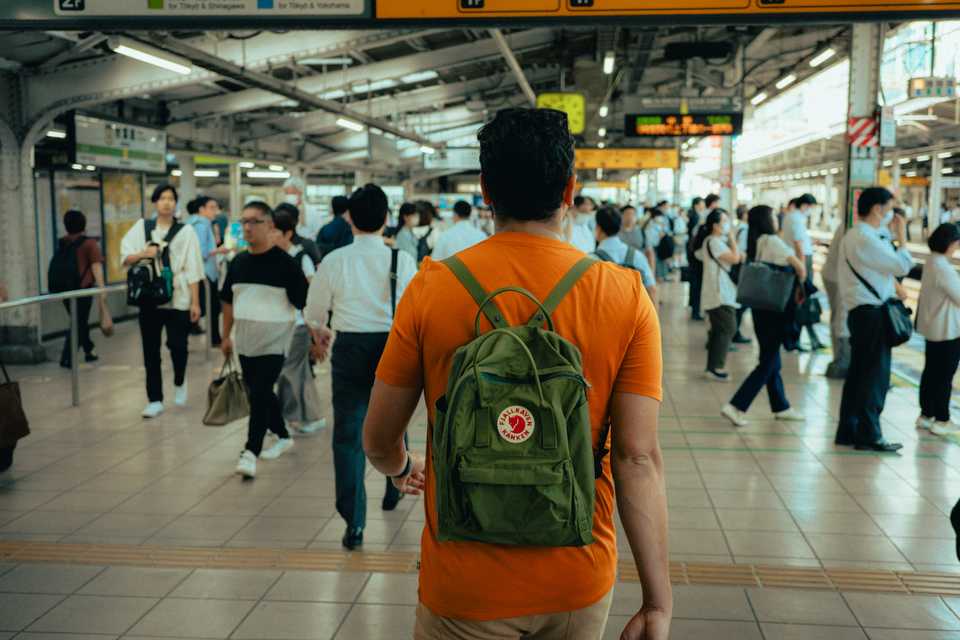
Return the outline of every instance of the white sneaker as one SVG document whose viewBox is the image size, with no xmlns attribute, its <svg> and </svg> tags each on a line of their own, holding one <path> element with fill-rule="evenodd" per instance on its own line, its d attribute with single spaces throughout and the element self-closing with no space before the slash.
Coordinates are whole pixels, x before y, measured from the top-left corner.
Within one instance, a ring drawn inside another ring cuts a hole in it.
<svg viewBox="0 0 960 640">
<path fill-rule="evenodd" d="M 293 438 L 286 438 L 278 439 L 272 446 L 261 453 L 260 458 L 270 460 L 276 459 L 294 447 L 294 443 Z"/>
<path fill-rule="evenodd" d="M 179 407 L 184 407 L 187 403 L 188 396 L 186 382 L 182 386 L 174 386 L 175 392 L 174 404 Z"/>
<path fill-rule="evenodd" d="M 929 418 L 921 415 L 918 418 L 916 422 L 916 428 L 919 430 L 930 430 L 935 421 L 933 418 Z"/>
<path fill-rule="evenodd" d="M 960 425 L 950 421 L 943 422 L 939 421 L 934 421 L 929 430 L 933 433 L 940 436 L 960 435 Z"/>
<path fill-rule="evenodd" d="M 236 469 L 236 474 L 243 476 L 245 478 L 254 478 L 256 475 L 256 466 L 257 458 L 251 451 L 245 450 L 240 457 Z"/>
<path fill-rule="evenodd" d="M 150 402 L 143 410 L 141 414 L 143 418 L 150 419 L 157 417 L 164 412 L 164 406 L 162 402 Z"/>
<path fill-rule="evenodd" d="M 774 417 L 776 420 L 796 422 L 803 422 L 806 420 L 805 416 L 797 412 L 792 407 L 783 411 L 774 413 Z"/>
<path fill-rule="evenodd" d="M 747 421 L 744 413 L 740 411 L 731 404 L 726 404 L 721 411 L 721 415 L 725 417 L 732 422 L 735 426 L 740 427 L 746 426 L 748 422 Z"/>
<path fill-rule="evenodd" d="M 297 431 L 302 434 L 308 435 L 316 432 L 321 429 L 325 428 L 327 425 L 327 420 L 324 418 L 301 426 L 297 428 Z"/>
</svg>

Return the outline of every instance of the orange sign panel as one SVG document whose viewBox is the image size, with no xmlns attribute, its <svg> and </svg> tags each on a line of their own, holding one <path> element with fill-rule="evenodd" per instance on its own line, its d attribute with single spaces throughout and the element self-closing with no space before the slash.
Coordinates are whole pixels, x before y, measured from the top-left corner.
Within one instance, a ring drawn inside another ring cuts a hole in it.
<svg viewBox="0 0 960 640">
<path fill-rule="evenodd" d="M 599 168 L 611 170 L 625 169 L 630 170 L 637 170 L 667 168 L 679 168 L 679 152 L 675 149 L 633 149 L 629 148 L 609 149 L 584 148 L 576 150 L 575 165 L 577 169 L 595 169 Z"/>
<path fill-rule="evenodd" d="M 778 14 L 835 13 L 854 15 L 866 15 L 896 12 L 918 12 L 951 11 L 960 13 L 960 0 L 376 0 L 376 17 L 387 19 L 415 19 L 507 17 L 547 18 L 604 15 L 610 16 L 733 15 L 770 16 Z"/>
</svg>

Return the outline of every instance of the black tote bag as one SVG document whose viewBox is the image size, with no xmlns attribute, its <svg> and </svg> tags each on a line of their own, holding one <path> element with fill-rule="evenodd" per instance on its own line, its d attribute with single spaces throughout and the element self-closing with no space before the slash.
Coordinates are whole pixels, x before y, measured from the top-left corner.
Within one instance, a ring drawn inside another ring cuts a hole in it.
<svg viewBox="0 0 960 640">
<path fill-rule="evenodd" d="M 772 311 L 781 313 L 785 311 L 794 289 L 796 277 L 792 270 L 788 270 L 763 262 L 753 262 L 742 266 L 737 291 L 737 302 L 742 305 L 754 309 Z"/>
<path fill-rule="evenodd" d="M 0 448 L 13 448 L 19 440 L 27 436 L 30 432 L 27 418 L 23 410 L 19 384 L 11 380 L 4 365 L 0 361 L 0 368 L 5 379 L 0 385 Z"/>
<path fill-rule="evenodd" d="M 911 310 L 905 306 L 901 300 L 897 299 L 883 300 L 874 287 L 855 270 L 848 259 L 847 264 L 855 276 L 881 303 L 879 307 L 883 313 L 888 344 L 892 347 L 897 347 L 909 341 L 913 333 L 913 323 L 911 319 Z"/>
</svg>

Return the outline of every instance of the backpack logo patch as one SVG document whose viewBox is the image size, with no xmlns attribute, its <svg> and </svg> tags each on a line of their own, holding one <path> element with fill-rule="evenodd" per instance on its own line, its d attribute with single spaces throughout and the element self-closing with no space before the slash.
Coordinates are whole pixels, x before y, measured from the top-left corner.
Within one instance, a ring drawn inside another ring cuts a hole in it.
<svg viewBox="0 0 960 640">
<path fill-rule="evenodd" d="M 509 443 L 519 444 L 524 442 L 532 436 L 535 429 L 535 420 L 533 415 L 527 408 L 517 405 L 505 408 L 500 414 L 497 421 L 497 426 L 500 436 Z"/>
</svg>

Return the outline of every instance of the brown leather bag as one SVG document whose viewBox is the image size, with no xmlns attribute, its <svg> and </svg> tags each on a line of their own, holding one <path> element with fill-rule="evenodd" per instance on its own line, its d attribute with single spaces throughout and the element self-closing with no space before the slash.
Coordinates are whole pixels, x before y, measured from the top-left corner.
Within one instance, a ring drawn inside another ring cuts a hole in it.
<svg viewBox="0 0 960 640">
<path fill-rule="evenodd" d="M 23 410 L 19 384 L 11 380 L 5 366 L 0 361 L 0 368 L 3 374 L 5 382 L 0 383 L 0 448 L 7 448 L 15 446 L 18 441 L 30 434 L 27 418 Z"/>
</svg>

